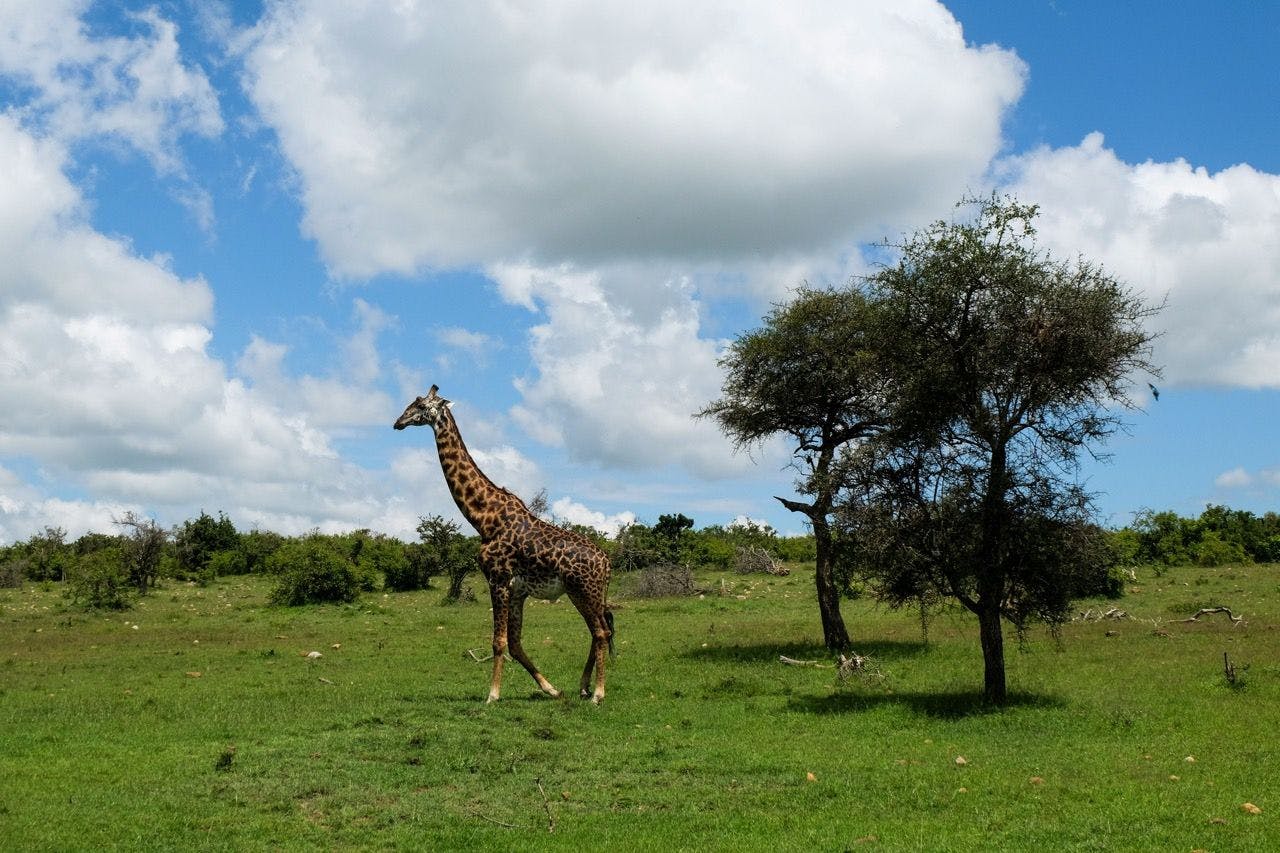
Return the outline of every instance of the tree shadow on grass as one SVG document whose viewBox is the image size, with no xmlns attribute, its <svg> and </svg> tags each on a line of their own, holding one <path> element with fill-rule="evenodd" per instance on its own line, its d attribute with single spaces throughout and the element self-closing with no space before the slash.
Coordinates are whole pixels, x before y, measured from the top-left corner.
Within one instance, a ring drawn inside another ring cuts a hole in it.
<svg viewBox="0 0 1280 853">
<path fill-rule="evenodd" d="M 854 714 L 887 705 L 899 705 L 919 715 L 942 720 L 954 720 L 1003 713 L 1013 709 L 1056 709 L 1065 707 L 1066 702 L 1055 696 L 1018 691 L 1010 691 L 1005 705 L 1001 706 L 990 703 L 979 690 L 965 691 L 913 692 L 878 693 L 842 692 L 824 696 L 792 696 L 788 701 L 789 710 L 815 714 Z"/>
<path fill-rule="evenodd" d="M 719 644 L 686 650 L 681 656 L 695 661 L 752 663 L 777 662 L 780 656 L 829 664 L 834 663 L 834 657 L 822 644 L 797 642 L 785 643 L 767 643 Z M 930 647 L 919 641 L 881 641 L 858 642 L 853 649 L 856 653 L 875 660 L 888 661 L 915 657 L 926 653 Z"/>
</svg>

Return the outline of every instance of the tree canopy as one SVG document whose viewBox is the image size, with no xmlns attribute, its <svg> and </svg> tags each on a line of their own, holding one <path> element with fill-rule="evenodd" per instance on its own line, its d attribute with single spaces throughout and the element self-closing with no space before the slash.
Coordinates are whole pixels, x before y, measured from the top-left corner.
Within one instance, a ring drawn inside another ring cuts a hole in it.
<svg viewBox="0 0 1280 853">
<path fill-rule="evenodd" d="M 1020 626 L 1033 616 L 1053 623 L 1065 618 L 1071 594 L 1107 568 L 1109 552 L 1100 528 L 1093 524 L 1092 498 L 1079 483 L 1080 454 L 1101 455 L 1101 445 L 1122 425 L 1134 373 L 1157 375 L 1149 359 L 1152 336 L 1143 323 L 1156 310 L 1087 260 L 1057 261 L 1034 244 L 1036 206 L 993 197 L 969 202 L 977 214 L 963 222 L 937 222 L 898 245 L 900 260 L 866 279 L 867 295 L 883 310 L 885 363 L 896 378 L 892 425 L 846 455 L 842 515 L 851 557 L 860 571 L 875 578 L 891 602 L 929 595 L 951 597 L 978 615 L 984 658 L 986 696 L 997 703 L 1006 699 L 1001 618 Z"/>
<path fill-rule="evenodd" d="M 785 304 L 774 306 L 761 327 L 735 339 L 720 362 L 726 373 L 722 396 L 702 410 L 701 416 L 714 418 L 738 447 L 749 447 L 781 433 L 790 439 L 799 476 L 796 489 L 807 501 L 778 498 L 789 510 L 803 514 L 813 530 L 816 548 L 816 585 L 825 643 L 831 650 L 844 651 L 851 643 L 839 607 L 839 590 L 835 581 L 830 519 L 839 485 L 833 466 L 841 448 L 889 426 L 885 411 L 887 388 L 880 355 L 884 348 L 877 305 L 858 288 L 820 289 L 803 287 Z"/>
</svg>

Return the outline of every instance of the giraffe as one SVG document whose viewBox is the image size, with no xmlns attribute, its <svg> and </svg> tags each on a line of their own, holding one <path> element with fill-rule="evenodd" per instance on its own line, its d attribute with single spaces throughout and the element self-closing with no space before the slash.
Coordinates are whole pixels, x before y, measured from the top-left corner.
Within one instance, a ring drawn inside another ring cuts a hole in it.
<svg viewBox="0 0 1280 853">
<path fill-rule="evenodd" d="M 432 426 L 444 476 L 455 503 L 481 537 L 480 567 L 488 583 L 493 607 L 493 667 L 487 702 L 499 700 L 505 651 L 524 666 L 544 693 L 556 698 L 561 695 L 532 662 L 521 643 L 524 604 L 529 595 L 552 600 L 566 593 L 583 617 L 591 634 L 591 646 L 580 683 L 580 696 L 600 705 L 605 695 L 605 651 L 613 648 L 613 616 L 606 603 L 611 568 L 607 556 L 585 536 L 548 523 L 535 516 L 515 494 L 494 484 L 477 465 L 465 446 L 447 399 L 438 396 L 438 386 L 432 385 L 427 395 L 411 402 L 393 426 L 398 430 L 422 424 Z M 595 673 L 594 691 L 590 689 L 593 669 Z"/>
</svg>

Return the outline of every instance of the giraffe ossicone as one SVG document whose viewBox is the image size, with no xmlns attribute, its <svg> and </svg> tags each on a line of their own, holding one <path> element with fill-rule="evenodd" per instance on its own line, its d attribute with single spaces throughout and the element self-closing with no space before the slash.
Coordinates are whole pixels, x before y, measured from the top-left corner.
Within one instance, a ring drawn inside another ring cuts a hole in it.
<svg viewBox="0 0 1280 853">
<path fill-rule="evenodd" d="M 585 621 L 591 634 L 591 645 L 580 684 L 580 695 L 598 704 L 604 699 L 606 650 L 612 650 L 613 616 L 606 603 L 611 570 L 607 555 L 585 536 L 547 523 L 533 514 L 515 494 L 494 484 L 477 465 L 467 449 L 450 409 L 451 403 L 438 395 L 438 386 L 432 385 L 427 395 L 415 398 L 394 424 L 396 430 L 423 425 L 432 427 L 444 476 L 455 504 L 481 537 L 480 568 L 488 583 L 493 607 L 493 665 L 488 702 L 499 699 L 505 652 L 509 651 L 548 696 L 561 694 L 542 674 L 524 651 L 521 638 L 524 605 L 528 597 L 555 598 L 566 593 Z"/>
</svg>

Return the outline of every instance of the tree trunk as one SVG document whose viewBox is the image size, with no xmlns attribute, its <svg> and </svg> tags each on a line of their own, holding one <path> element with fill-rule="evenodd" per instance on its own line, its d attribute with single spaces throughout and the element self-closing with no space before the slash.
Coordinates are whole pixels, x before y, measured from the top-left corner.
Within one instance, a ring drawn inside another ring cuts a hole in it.
<svg viewBox="0 0 1280 853">
<path fill-rule="evenodd" d="M 840 598 L 839 589 L 835 581 L 830 528 L 825 516 L 811 516 L 816 548 L 816 588 L 824 636 L 824 645 L 833 652 L 844 652 L 850 648 L 850 640 L 840 610 Z"/>
<path fill-rule="evenodd" d="M 978 613 L 980 638 L 984 661 L 984 695 L 988 702 L 998 705 L 1004 705 L 1007 700 L 1005 663 L 1000 609 L 998 604 L 980 599 Z"/>
<path fill-rule="evenodd" d="M 997 705 L 1005 705 L 1007 698 L 1005 664 L 1001 618 L 1001 606 L 1005 590 L 1005 568 L 1003 563 L 1007 477 L 1007 443 L 1001 439 L 993 447 L 986 493 L 984 497 L 982 541 L 980 552 L 977 602 L 981 644 L 984 660 L 984 694 L 987 701 Z"/>
</svg>

